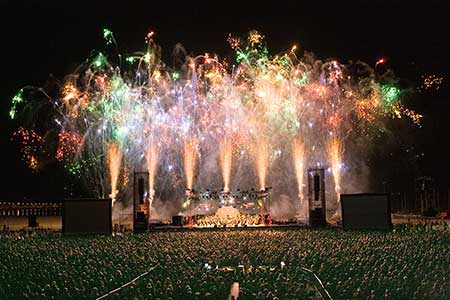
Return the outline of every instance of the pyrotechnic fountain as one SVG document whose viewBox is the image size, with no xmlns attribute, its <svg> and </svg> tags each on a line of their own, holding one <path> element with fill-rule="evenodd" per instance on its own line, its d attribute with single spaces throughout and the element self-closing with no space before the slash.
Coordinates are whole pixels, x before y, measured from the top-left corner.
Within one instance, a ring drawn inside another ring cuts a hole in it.
<svg viewBox="0 0 450 300">
<path fill-rule="evenodd" d="M 266 178 L 268 166 L 269 154 L 269 147 L 267 139 L 263 138 L 260 138 L 256 144 L 253 146 L 256 148 L 255 151 L 256 168 L 257 172 L 259 187 L 261 191 L 265 189 L 266 185 Z"/>
<path fill-rule="evenodd" d="M 220 149 L 220 164 L 222 173 L 223 183 L 223 188 L 224 192 L 229 192 L 230 190 L 230 179 L 231 175 L 232 159 L 232 145 L 230 140 L 229 139 L 225 139 L 222 143 Z"/>
<path fill-rule="evenodd" d="M 264 191 L 266 187 L 266 178 L 268 166 L 269 154 L 269 147 L 267 139 L 263 137 L 260 137 L 253 147 L 257 148 L 255 150 L 256 169 L 258 178 L 259 188 L 260 191 Z M 264 218 L 266 207 L 266 203 L 265 203 L 259 199 L 258 201 L 261 208 L 261 224 L 265 225 L 264 224 Z M 270 210 L 270 205 L 269 208 Z"/>
<path fill-rule="evenodd" d="M 193 183 L 195 172 L 196 157 L 197 147 L 197 139 L 193 138 L 189 140 L 188 139 L 184 141 L 184 150 L 183 154 L 184 160 L 184 169 L 186 181 L 186 186 L 188 190 L 192 190 L 193 188 Z"/>
<path fill-rule="evenodd" d="M 350 161 L 344 166 L 355 166 L 367 159 L 360 154 L 371 145 L 387 117 L 395 118 L 408 117 L 417 125 L 422 117 L 403 105 L 401 101 L 404 96 L 395 79 L 389 74 L 378 74 L 368 65 L 360 62 L 344 65 L 334 60 L 319 60 L 310 54 L 299 55 L 300 50 L 293 48 L 286 52 L 270 56 L 262 35 L 253 30 L 246 38 L 229 37 L 229 41 L 236 54 L 236 62 L 222 61 L 215 55 L 206 54 L 195 57 L 181 57 L 186 63 L 178 69 L 171 68 L 160 61 L 161 49 L 153 43 L 154 33 L 147 35 L 147 52 L 116 56 L 119 49 L 106 49 L 89 58 L 54 91 L 45 91 L 41 88 L 25 87 L 12 100 L 10 117 L 22 120 L 23 124 L 13 136 L 21 142 L 23 155 L 30 168 L 37 171 L 53 159 L 62 165 L 69 174 L 85 181 L 94 196 L 101 197 L 105 190 L 111 190 L 111 196 L 115 202 L 118 190 L 128 186 L 118 186 L 121 165 L 122 155 L 128 170 L 138 170 L 146 161 L 149 174 L 151 196 L 155 189 L 169 189 L 165 200 L 177 205 L 179 199 L 170 199 L 168 195 L 181 195 L 181 190 L 185 188 L 192 191 L 196 173 L 199 179 L 196 183 L 202 187 L 217 186 L 222 180 L 225 193 L 229 191 L 233 157 L 236 168 L 232 182 L 247 190 L 254 184 L 252 165 L 254 161 L 260 191 L 265 189 L 270 161 L 270 180 L 275 195 L 289 193 L 292 180 L 287 180 L 284 170 L 290 170 L 293 163 L 297 182 L 296 195 L 288 195 L 298 203 L 303 199 L 303 170 L 315 166 L 331 166 L 336 195 L 340 195 L 342 189 L 352 191 L 341 178 L 361 180 L 353 168 L 343 168 L 343 148 L 356 152 L 346 155 Z M 117 46 L 111 31 L 107 30 L 107 47 Z M 292 144 L 293 159 L 282 159 L 287 146 Z M 357 138 L 360 142 L 356 146 L 346 147 L 348 141 Z M 179 173 L 184 168 L 185 186 Z M 159 146 L 149 142 L 149 133 Z M 216 166 L 219 155 L 221 172 Z M 291 141 L 300 134 L 301 140 Z M 33 124 L 28 120 L 42 120 Z M 158 161 L 161 165 L 156 177 Z M 183 160 L 179 159 L 183 148 Z"/>
<path fill-rule="evenodd" d="M 152 143 L 150 144 L 149 144 L 146 150 L 146 160 L 147 170 L 149 174 L 149 204 L 151 208 L 152 204 L 152 203 L 154 199 L 155 189 L 154 190 L 155 182 L 155 177 L 157 172 L 158 158 L 158 149 L 156 145 Z"/>
<path fill-rule="evenodd" d="M 299 202 L 300 202 L 298 212 L 302 216 L 304 216 L 306 212 L 303 182 L 304 182 L 305 164 L 304 166 L 305 158 L 305 147 L 303 142 L 300 138 L 296 138 L 292 144 L 292 150 L 293 160 L 295 171 L 297 182 Z"/>
<path fill-rule="evenodd" d="M 112 200 L 112 206 L 115 203 L 117 194 L 118 194 L 117 184 L 120 172 L 120 171 L 122 156 L 118 143 L 114 142 L 113 142 L 109 144 L 108 145 L 108 165 L 110 180 L 111 193 L 110 196 Z"/>
<path fill-rule="evenodd" d="M 339 198 L 341 191 L 341 179 L 342 157 L 343 149 L 341 140 L 336 136 L 331 136 L 327 141 L 327 145 L 326 145 L 332 172 L 334 182 L 336 197 L 337 195 L 337 201 L 339 204 Z"/>
</svg>

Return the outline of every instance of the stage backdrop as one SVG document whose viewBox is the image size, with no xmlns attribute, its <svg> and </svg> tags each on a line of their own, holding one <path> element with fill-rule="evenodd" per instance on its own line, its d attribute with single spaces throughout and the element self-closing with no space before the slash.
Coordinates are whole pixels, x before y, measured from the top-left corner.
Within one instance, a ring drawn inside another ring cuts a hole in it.
<svg viewBox="0 0 450 300">
<path fill-rule="evenodd" d="M 63 201 L 62 222 L 62 232 L 66 234 L 112 234 L 112 228 L 111 199 L 68 199 Z"/>
<path fill-rule="evenodd" d="M 363 194 L 344 194 L 340 195 L 342 212 L 342 221 L 344 229 L 387 229 L 392 226 L 391 217 L 390 202 L 388 194 L 370 194 L 367 193 Z"/>
</svg>

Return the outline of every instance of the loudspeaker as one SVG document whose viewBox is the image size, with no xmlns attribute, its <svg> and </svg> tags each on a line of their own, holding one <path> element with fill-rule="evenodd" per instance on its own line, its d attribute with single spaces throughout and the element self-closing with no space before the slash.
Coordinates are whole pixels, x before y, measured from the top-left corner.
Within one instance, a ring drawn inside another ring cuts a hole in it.
<svg viewBox="0 0 450 300">
<path fill-rule="evenodd" d="M 341 199 L 342 221 L 344 229 L 389 229 L 392 225 L 390 203 L 389 194 L 374 194 L 365 193 L 361 194 L 340 194 Z"/>
<path fill-rule="evenodd" d="M 175 226 L 182 226 L 182 216 L 175 215 L 177 216 L 172 216 L 172 225 Z"/>
<path fill-rule="evenodd" d="M 137 214 L 137 218 L 135 218 L 139 221 L 143 221 L 146 220 L 146 216 L 144 212 L 138 211 Z"/>
<path fill-rule="evenodd" d="M 62 216 L 62 233 L 67 234 L 112 234 L 112 203 L 111 199 L 65 199 L 63 203 Z"/>
<path fill-rule="evenodd" d="M 149 199 L 150 195 L 149 186 L 149 176 L 148 172 L 134 172 L 133 181 L 133 232 L 144 232 L 148 229 L 149 219 Z"/>
<path fill-rule="evenodd" d="M 138 198 L 139 204 L 143 204 L 145 199 L 144 182 L 144 178 L 138 178 Z"/>
<path fill-rule="evenodd" d="M 319 168 L 315 169 L 308 169 L 308 196 L 309 214 L 309 218 L 310 226 L 315 227 L 319 227 L 326 226 L 326 213 L 325 190 L 325 173 L 323 168 Z"/>
<path fill-rule="evenodd" d="M 313 227 L 322 227 L 327 225 L 326 220 L 323 218 L 324 212 L 321 208 L 317 208 L 315 209 L 310 211 L 310 226 Z"/>
<path fill-rule="evenodd" d="M 38 227 L 38 224 L 36 219 L 36 215 L 29 215 L 28 218 L 28 227 Z"/>
</svg>

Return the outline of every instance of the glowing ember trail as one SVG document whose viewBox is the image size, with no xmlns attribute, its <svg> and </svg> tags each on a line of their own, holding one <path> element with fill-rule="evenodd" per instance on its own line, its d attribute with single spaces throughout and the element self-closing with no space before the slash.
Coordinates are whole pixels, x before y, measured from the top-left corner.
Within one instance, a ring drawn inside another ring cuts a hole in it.
<svg viewBox="0 0 450 300">
<path fill-rule="evenodd" d="M 335 186 L 335 190 L 337 197 L 337 201 L 339 204 L 339 198 L 341 191 L 341 179 L 342 157 L 343 149 L 341 140 L 335 136 L 331 136 L 327 141 L 327 145 L 326 145 L 328 153 L 330 164 L 331 162 L 331 169 L 334 181 Z"/>
<path fill-rule="evenodd" d="M 222 172 L 223 184 L 224 192 L 229 192 L 230 190 L 230 179 L 231 175 L 232 159 L 232 144 L 230 140 L 226 139 L 222 142 L 220 150 L 220 163 Z"/>
<path fill-rule="evenodd" d="M 151 207 L 155 192 L 154 186 L 155 188 L 155 179 L 157 171 L 158 161 L 158 148 L 155 144 L 151 144 L 147 147 L 146 152 L 146 160 L 147 170 L 149 174 L 149 186 L 150 198 L 149 196 L 150 205 Z"/>
<path fill-rule="evenodd" d="M 108 144 L 108 151 L 107 149 L 108 157 L 107 157 L 110 180 L 111 193 L 110 196 L 112 200 L 112 206 L 115 203 L 118 192 L 117 188 L 117 184 L 120 172 L 122 156 L 118 143 L 114 142 Z"/>
<path fill-rule="evenodd" d="M 185 140 L 184 145 L 184 169 L 186 181 L 187 189 L 192 189 L 193 187 L 193 183 L 195 171 L 196 158 L 197 144 L 197 140 L 194 138 L 190 140 Z"/>
</svg>

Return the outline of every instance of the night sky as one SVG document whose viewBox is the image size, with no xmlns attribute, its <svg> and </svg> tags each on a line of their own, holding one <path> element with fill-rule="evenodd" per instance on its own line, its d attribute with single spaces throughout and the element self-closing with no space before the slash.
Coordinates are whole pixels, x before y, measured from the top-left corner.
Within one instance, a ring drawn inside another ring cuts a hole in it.
<svg viewBox="0 0 450 300">
<path fill-rule="evenodd" d="M 414 95 L 407 105 L 424 115 L 423 128 L 399 129 L 398 140 L 416 146 L 416 152 L 422 156 L 405 169 L 400 162 L 405 156 L 402 149 L 397 143 L 387 153 L 389 160 L 381 156 L 377 158 L 378 172 L 374 172 L 375 188 L 381 181 L 396 177 L 397 191 L 407 189 L 413 175 L 432 175 L 444 190 L 450 186 L 450 104 L 449 82 L 450 58 L 450 1 L 421 1 L 415 4 L 411 1 L 389 0 L 330 1 L 332 5 L 322 1 L 270 1 L 270 5 L 259 1 L 249 4 L 227 1 L 98 1 L 34 1 L 0 0 L 1 44 L 2 54 L 0 96 L 0 146 L 2 150 L 1 165 L 4 169 L 0 201 L 27 196 L 31 198 L 65 197 L 62 181 L 58 175 L 47 171 L 33 175 L 21 160 L 19 150 L 11 140 L 11 136 L 18 123 L 11 121 L 8 115 L 11 99 L 24 85 L 44 86 L 46 82 L 59 79 L 72 72 L 95 49 L 103 49 L 102 28 L 108 28 L 113 31 L 121 53 L 128 53 L 145 49 L 144 37 L 150 29 L 156 32 L 156 42 L 162 46 L 164 61 L 169 65 L 173 64 L 172 49 L 180 42 L 190 54 L 217 53 L 222 57 L 233 57 L 226 39 L 229 32 L 243 37 L 249 30 L 256 29 L 266 36 L 271 54 L 288 49 L 295 43 L 302 49 L 314 52 L 318 58 L 335 58 L 342 62 L 362 60 L 372 65 L 380 58 L 388 59 L 385 67 L 391 68 L 398 77 L 411 87 L 419 86 L 421 75 L 436 74 L 445 78 L 440 91 Z M 387 165 L 380 167 L 380 160 Z"/>
</svg>

